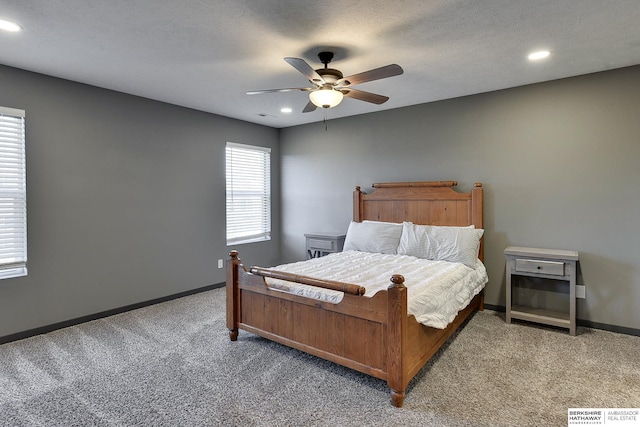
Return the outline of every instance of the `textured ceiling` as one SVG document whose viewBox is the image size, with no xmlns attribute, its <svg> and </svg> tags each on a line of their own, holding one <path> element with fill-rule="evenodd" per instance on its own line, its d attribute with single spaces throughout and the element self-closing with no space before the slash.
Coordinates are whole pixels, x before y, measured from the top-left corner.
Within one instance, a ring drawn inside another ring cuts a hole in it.
<svg viewBox="0 0 640 427">
<path fill-rule="evenodd" d="M 640 0 L 400 0 L 388 1 L 246 0 L 9 0 L 0 0 L 0 18 L 16 22 L 24 28 L 20 33 L 0 33 L 0 64 L 25 69 L 278 128 L 327 119 L 349 116 L 640 64 Z M 331 66 L 349 75 L 392 63 L 403 66 L 403 75 L 355 86 L 359 89 L 390 96 L 389 102 L 379 106 L 348 98 L 331 110 L 301 113 L 309 98 L 303 91 L 248 96 L 245 92 L 251 90 L 308 86 L 306 79 L 282 59 L 287 56 L 303 58 L 316 69 L 321 67 L 316 54 L 323 49 L 337 53 Z M 546 61 L 531 63 L 526 54 L 544 48 L 553 53 Z M 294 109 L 290 114 L 280 113 L 282 106 Z"/>
</svg>

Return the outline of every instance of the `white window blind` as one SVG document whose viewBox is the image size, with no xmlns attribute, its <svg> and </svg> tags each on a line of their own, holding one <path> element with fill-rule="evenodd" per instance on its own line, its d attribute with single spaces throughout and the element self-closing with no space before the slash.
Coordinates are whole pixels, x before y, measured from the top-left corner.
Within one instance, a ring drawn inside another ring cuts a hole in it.
<svg viewBox="0 0 640 427">
<path fill-rule="evenodd" d="M 25 148 L 25 111 L 0 106 L 0 278 L 5 278 L 23 276 L 27 274 L 27 239 L 26 216 L 26 171 Z"/>
<path fill-rule="evenodd" d="M 227 245 L 267 240 L 271 239 L 271 208 L 270 149 L 268 148 L 227 142 L 226 149 L 226 232 Z"/>
</svg>

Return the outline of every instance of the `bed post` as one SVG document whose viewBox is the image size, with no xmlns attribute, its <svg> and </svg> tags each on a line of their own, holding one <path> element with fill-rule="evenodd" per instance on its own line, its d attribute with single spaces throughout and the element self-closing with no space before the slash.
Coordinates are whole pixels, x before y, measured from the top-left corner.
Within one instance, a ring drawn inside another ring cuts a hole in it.
<svg viewBox="0 0 640 427">
<path fill-rule="evenodd" d="M 401 275 L 393 275 L 391 279 L 392 284 L 388 288 L 388 319 L 387 328 L 388 332 L 387 341 L 388 373 L 387 381 L 390 388 L 392 404 L 396 407 L 402 407 L 404 401 L 407 384 L 407 380 L 406 367 L 404 366 L 407 346 L 408 321 L 407 310 L 408 306 L 407 299 L 407 289 L 404 284 L 404 277 Z"/>
<path fill-rule="evenodd" d="M 471 224 L 474 224 L 476 228 L 484 228 L 483 223 L 483 190 L 482 183 L 475 183 L 472 191 L 471 192 Z M 479 259 L 483 260 L 483 240 L 482 238 L 479 251 Z"/>
<path fill-rule="evenodd" d="M 239 308 L 238 270 L 241 264 L 241 261 L 238 257 L 238 251 L 232 250 L 229 254 L 230 258 L 227 262 L 226 293 L 226 316 L 227 324 L 231 341 L 236 341 L 238 336 Z"/>
<path fill-rule="evenodd" d="M 476 228 L 484 228 L 483 221 L 483 190 L 482 183 L 476 182 L 471 193 L 471 219 Z M 479 259 L 484 262 L 484 235 L 480 241 L 480 245 L 478 255 Z M 480 300 L 478 307 L 478 311 L 484 311 L 484 288 L 481 292 Z"/>
<path fill-rule="evenodd" d="M 360 186 L 356 186 L 353 195 L 353 220 L 357 222 L 361 222 L 363 213 L 362 210 L 362 194 Z"/>
</svg>

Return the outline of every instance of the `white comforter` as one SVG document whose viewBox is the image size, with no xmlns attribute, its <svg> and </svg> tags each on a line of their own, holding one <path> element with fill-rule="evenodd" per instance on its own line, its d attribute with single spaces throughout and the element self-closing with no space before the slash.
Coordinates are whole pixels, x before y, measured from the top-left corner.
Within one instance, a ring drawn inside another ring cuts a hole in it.
<svg viewBox="0 0 640 427">
<path fill-rule="evenodd" d="M 443 329 L 452 321 L 460 310 L 468 305 L 473 298 L 483 289 L 488 280 L 485 265 L 478 259 L 475 270 L 462 264 L 443 261 L 432 261 L 405 255 L 392 255 L 354 251 L 339 252 L 323 257 L 274 267 L 275 270 L 289 272 L 312 277 L 361 285 L 366 288 L 365 297 L 370 297 L 380 290 L 387 289 L 393 274 L 402 274 L 405 279 L 405 285 L 408 289 L 408 313 L 414 315 L 418 322 L 431 327 Z M 292 293 L 335 303 L 340 302 L 343 296 L 342 292 L 268 278 L 267 282 L 270 287 Z"/>
</svg>

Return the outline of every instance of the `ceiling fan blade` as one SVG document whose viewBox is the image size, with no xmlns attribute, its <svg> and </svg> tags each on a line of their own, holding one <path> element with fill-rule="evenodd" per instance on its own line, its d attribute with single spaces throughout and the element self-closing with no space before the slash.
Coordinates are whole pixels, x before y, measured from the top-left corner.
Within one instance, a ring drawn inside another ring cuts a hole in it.
<svg viewBox="0 0 640 427">
<path fill-rule="evenodd" d="M 303 59 L 290 57 L 285 57 L 284 60 L 304 75 L 310 82 L 319 86 L 326 83 L 322 76 L 321 76 L 305 61 Z"/>
<path fill-rule="evenodd" d="M 389 97 L 368 92 L 354 89 L 350 88 L 346 88 L 340 90 L 345 96 L 351 98 L 372 103 L 379 105 L 385 103 L 389 98 Z"/>
<path fill-rule="evenodd" d="M 245 93 L 248 95 L 252 95 L 268 93 L 286 92 L 295 91 L 310 91 L 316 89 L 314 88 L 282 88 L 280 89 L 271 89 L 263 90 L 249 91 Z"/>
<path fill-rule="evenodd" d="M 305 107 L 302 111 L 304 113 L 311 112 L 316 110 L 317 106 L 310 101 L 309 101 Z"/>
<path fill-rule="evenodd" d="M 390 77 L 403 74 L 403 68 L 396 64 L 389 65 L 367 71 L 339 79 L 336 83 L 336 86 L 341 87 L 349 86 Z"/>
</svg>

